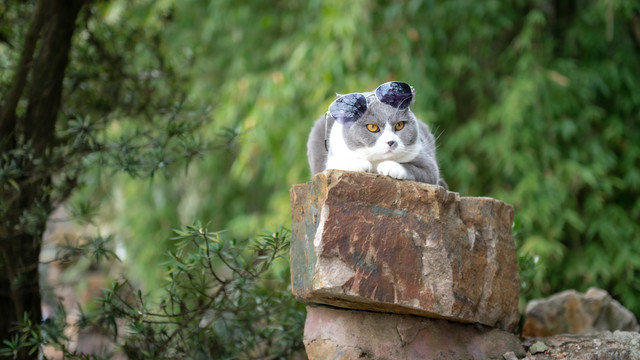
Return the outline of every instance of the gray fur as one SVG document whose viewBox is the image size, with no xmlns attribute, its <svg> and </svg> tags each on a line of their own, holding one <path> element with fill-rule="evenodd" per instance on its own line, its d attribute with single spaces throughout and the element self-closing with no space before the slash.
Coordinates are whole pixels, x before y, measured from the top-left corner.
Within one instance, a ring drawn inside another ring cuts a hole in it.
<svg viewBox="0 0 640 360">
<path fill-rule="evenodd" d="M 396 155 L 388 155 L 395 157 L 381 159 L 374 156 L 364 159 L 378 165 L 383 160 L 397 161 L 406 171 L 406 179 L 416 181 L 439 185 L 448 188 L 446 183 L 441 179 L 436 159 L 436 152 L 435 139 L 427 125 L 415 117 L 411 109 L 399 110 L 378 101 L 372 93 L 364 93 L 368 100 L 368 108 L 365 114 L 352 125 L 348 127 L 342 125 L 342 134 L 334 134 L 337 136 L 341 135 L 342 139 L 348 150 L 341 150 L 352 155 L 351 151 L 365 151 L 374 145 L 383 132 L 371 132 L 366 128 L 367 124 L 377 124 L 381 130 L 387 126 L 392 127 L 400 121 L 404 121 L 404 128 L 393 132 L 405 146 L 411 146 L 418 153 L 410 161 L 401 161 L 402 154 Z M 331 133 L 335 120 L 329 115 L 325 115 L 316 121 L 310 133 L 307 145 L 307 153 L 312 175 L 316 174 L 325 170 L 327 166 L 327 160 L 329 156 L 341 157 L 345 154 L 336 153 L 339 144 L 332 144 Z M 393 150 L 399 145 L 390 143 L 389 148 Z M 329 151 L 325 150 L 325 139 L 326 139 Z M 371 172 L 376 172 L 375 165 Z M 333 140 L 339 139 L 334 136 Z"/>
</svg>

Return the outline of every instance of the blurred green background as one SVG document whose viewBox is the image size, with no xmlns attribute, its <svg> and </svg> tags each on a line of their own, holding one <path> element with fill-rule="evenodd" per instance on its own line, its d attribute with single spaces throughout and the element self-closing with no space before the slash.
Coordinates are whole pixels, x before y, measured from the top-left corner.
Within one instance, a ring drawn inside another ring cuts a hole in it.
<svg viewBox="0 0 640 360">
<path fill-rule="evenodd" d="M 568 288 L 602 287 L 640 316 L 640 3 L 626 0 L 500 0 L 324 1 L 170 0 L 129 2 L 118 0 L 91 5 L 98 18 L 110 29 L 137 27 L 156 30 L 162 37 L 162 51 L 181 78 L 190 103 L 210 107 L 201 136 L 218 147 L 180 172 L 141 183 L 121 175 L 103 182 L 90 172 L 70 203 L 91 202 L 98 205 L 102 226 L 117 234 L 117 240 L 126 250 L 125 262 L 146 290 L 154 287 L 162 277 L 164 254 L 173 246 L 168 237 L 172 229 L 199 219 L 211 230 L 227 230 L 233 237 L 248 237 L 280 225 L 290 226 L 289 186 L 310 180 L 306 156 L 306 139 L 312 125 L 338 93 L 367 91 L 388 80 L 406 81 L 416 88 L 414 111 L 437 134 L 440 169 L 451 189 L 465 196 L 491 196 L 509 203 L 516 208 L 515 235 L 519 254 L 529 260 L 522 273 L 523 299 L 543 296 Z M 130 48 L 126 59 L 140 64 L 148 55 L 144 49 Z"/>
</svg>

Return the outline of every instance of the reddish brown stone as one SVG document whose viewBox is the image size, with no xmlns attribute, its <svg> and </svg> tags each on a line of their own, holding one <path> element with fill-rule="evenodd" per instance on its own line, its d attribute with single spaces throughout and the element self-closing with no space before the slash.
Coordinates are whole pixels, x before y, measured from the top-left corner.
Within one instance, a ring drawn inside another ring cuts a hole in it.
<svg viewBox="0 0 640 360">
<path fill-rule="evenodd" d="M 441 187 L 422 183 L 396 180 L 385 176 L 361 173 L 330 170 L 317 175 L 308 184 L 296 185 L 291 189 L 292 221 L 291 257 L 293 292 L 299 300 L 309 303 L 319 303 L 348 308 L 440 318 L 461 322 L 478 323 L 513 331 L 518 323 L 517 305 L 519 289 L 515 249 L 511 233 L 513 208 L 503 202 L 488 198 L 462 197 Z"/>
<path fill-rule="evenodd" d="M 521 357 L 525 355 L 524 350 L 516 336 L 509 332 L 477 325 L 456 323 L 444 320 L 423 318 L 410 315 L 389 314 L 331 308 L 308 306 L 304 334 L 304 342 L 308 358 L 312 360 L 333 360 L 422 359 L 459 360 L 480 359 L 503 359 L 503 354 L 511 352 Z"/>
</svg>

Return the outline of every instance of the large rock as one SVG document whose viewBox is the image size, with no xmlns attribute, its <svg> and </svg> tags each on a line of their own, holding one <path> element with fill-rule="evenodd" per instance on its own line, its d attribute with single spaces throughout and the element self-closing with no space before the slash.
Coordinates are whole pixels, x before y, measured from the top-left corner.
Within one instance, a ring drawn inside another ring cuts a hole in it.
<svg viewBox="0 0 640 360">
<path fill-rule="evenodd" d="M 309 360 L 325 360 L 338 359 L 342 360 L 415 359 L 467 360 L 476 359 L 503 359 L 502 355 L 507 352 L 513 352 L 518 356 L 524 356 L 525 352 L 516 336 L 509 332 L 482 326 L 456 323 L 442 320 L 424 318 L 408 315 L 389 314 L 321 307 L 307 306 L 307 316 L 304 333 L 304 342 Z"/>
<path fill-rule="evenodd" d="M 547 299 L 532 300 L 526 307 L 525 316 L 525 321 L 522 334 L 529 337 L 541 337 L 564 333 L 571 334 L 584 334 L 602 331 L 613 331 L 617 330 L 630 331 L 640 331 L 637 320 L 633 314 L 610 296 L 604 289 L 590 288 L 584 295 L 574 290 L 568 290 L 554 295 Z"/>
<path fill-rule="evenodd" d="M 308 184 L 294 185 L 291 190 L 292 222 L 291 257 L 293 294 L 305 303 L 319 303 L 340 307 L 446 319 L 459 322 L 476 323 L 513 331 L 518 323 L 517 305 L 519 288 L 515 248 L 511 233 L 513 208 L 503 202 L 488 198 L 462 197 L 441 187 L 422 183 L 396 180 L 386 176 L 329 170 L 317 175 Z"/>
</svg>

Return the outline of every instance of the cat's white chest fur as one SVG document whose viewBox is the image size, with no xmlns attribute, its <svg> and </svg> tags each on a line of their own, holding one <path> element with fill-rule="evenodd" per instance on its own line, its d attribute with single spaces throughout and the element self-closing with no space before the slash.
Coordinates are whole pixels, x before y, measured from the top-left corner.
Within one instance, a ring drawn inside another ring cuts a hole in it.
<svg viewBox="0 0 640 360">
<path fill-rule="evenodd" d="M 404 167 L 399 164 L 409 162 L 419 154 L 420 148 L 419 140 L 413 144 L 407 145 L 394 133 L 392 125 L 387 123 L 381 131 L 380 135 L 376 141 L 372 146 L 364 146 L 353 150 L 348 147 L 342 135 L 343 129 L 343 125 L 337 122 L 335 122 L 331 129 L 329 140 L 329 152 L 327 160 L 326 168 L 339 170 L 373 172 L 393 177 L 399 179 L 403 179 L 407 178 L 407 173 Z"/>
</svg>

